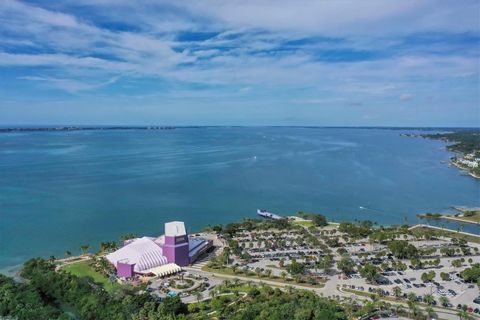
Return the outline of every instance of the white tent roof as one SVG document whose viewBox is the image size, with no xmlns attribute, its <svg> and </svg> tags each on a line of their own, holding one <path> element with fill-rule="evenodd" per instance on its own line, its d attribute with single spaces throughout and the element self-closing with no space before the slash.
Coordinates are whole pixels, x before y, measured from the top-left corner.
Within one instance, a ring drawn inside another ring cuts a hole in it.
<svg viewBox="0 0 480 320">
<path fill-rule="evenodd" d="M 157 276 L 163 276 L 176 273 L 182 271 L 182 268 L 176 264 L 174 263 L 168 263 L 168 264 L 152 268 L 148 270 L 147 271 L 156 275 Z"/>
<path fill-rule="evenodd" d="M 112 253 L 105 256 L 115 267 L 119 261 L 124 263 L 135 264 L 134 269 L 135 272 L 145 272 L 145 270 L 167 264 L 167 259 L 163 254 L 162 248 L 152 240 L 152 238 L 145 237 L 136 239 L 123 247 Z"/>
</svg>

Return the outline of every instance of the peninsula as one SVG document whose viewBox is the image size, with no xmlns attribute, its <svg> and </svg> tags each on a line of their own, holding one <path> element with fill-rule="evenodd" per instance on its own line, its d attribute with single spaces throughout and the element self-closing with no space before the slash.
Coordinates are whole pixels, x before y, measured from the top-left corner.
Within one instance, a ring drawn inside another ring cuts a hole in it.
<svg viewBox="0 0 480 320">
<path fill-rule="evenodd" d="M 457 155 L 449 160 L 453 165 L 464 171 L 474 178 L 480 179 L 480 129 L 450 129 L 454 131 L 444 133 L 412 134 L 401 134 L 404 136 L 419 137 L 442 140 L 448 143 L 447 150 L 457 153 Z"/>
</svg>

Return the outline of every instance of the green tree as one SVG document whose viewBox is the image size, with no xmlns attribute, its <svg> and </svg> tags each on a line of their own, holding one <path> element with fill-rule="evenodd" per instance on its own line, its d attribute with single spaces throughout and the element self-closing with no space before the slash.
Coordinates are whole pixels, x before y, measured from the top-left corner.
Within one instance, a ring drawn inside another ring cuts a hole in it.
<svg viewBox="0 0 480 320">
<path fill-rule="evenodd" d="M 337 268 L 347 275 L 353 273 L 355 270 L 355 264 L 353 260 L 350 257 L 344 256 L 337 263 Z"/>
<path fill-rule="evenodd" d="M 81 251 L 84 256 L 88 251 L 89 249 L 89 245 L 81 245 L 80 248 Z"/>
<path fill-rule="evenodd" d="M 447 307 L 450 302 L 448 298 L 445 296 L 440 296 L 439 299 L 440 306 L 441 304 L 443 307 Z"/>
<path fill-rule="evenodd" d="M 425 294 L 423 298 L 423 300 L 426 304 L 431 305 L 433 305 L 435 300 L 433 296 L 434 295 L 429 294 Z"/>
<path fill-rule="evenodd" d="M 393 288 L 393 292 L 395 296 L 395 297 L 400 298 L 402 294 L 402 289 L 400 287 L 396 286 Z"/>
<path fill-rule="evenodd" d="M 367 281 L 371 282 L 375 282 L 377 279 L 379 275 L 379 268 L 374 265 L 369 263 L 367 264 L 359 270 L 361 276 L 365 278 Z"/>
</svg>

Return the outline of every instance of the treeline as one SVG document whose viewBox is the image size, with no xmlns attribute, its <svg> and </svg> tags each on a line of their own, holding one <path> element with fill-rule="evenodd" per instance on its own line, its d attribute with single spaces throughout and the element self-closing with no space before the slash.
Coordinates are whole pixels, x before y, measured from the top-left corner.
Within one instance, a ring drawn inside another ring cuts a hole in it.
<svg viewBox="0 0 480 320">
<path fill-rule="evenodd" d="M 20 320 L 51 320 L 55 319 L 64 320 L 73 319 L 96 320 L 125 320 L 146 320 L 175 319 L 179 316 L 185 315 L 187 311 L 186 306 L 177 298 L 166 298 L 165 303 L 159 303 L 148 294 L 136 292 L 126 287 L 110 294 L 88 277 L 78 277 L 60 270 L 55 270 L 55 264 L 48 260 L 38 258 L 29 260 L 25 263 L 21 273 L 26 283 L 16 283 L 13 279 L 0 275 L 0 317 L 10 317 Z"/>
<path fill-rule="evenodd" d="M 304 219 L 311 220 L 314 225 L 318 227 L 328 226 L 327 225 L 328 223 L 326 218 L 325 216 L 321 214 L 311 213 L 306 213 L 301 211 L 297 213 L 298 216 Z"/>
<path fill-rule="evenodd" d="M 51 305 L 30 285 L 16 282 L 13 279 L 0 274 L 0 317 L 4 317 L 8 316 L 20 319 L 68 319 L 70 318 L 62 314 L 62 312 L 55 307 Z"/>
<path fill-rule="evenodd" d="M 115 292 L 109 293 L 100 286 L 96 285 L 91 278 L 85 277 L 80 278 L 56 269 L 52 261 L 36 258 L 25 263 L 22 273 L 25 283 L 17 283 L 12 279 L 0 274 L 0 317 L 7 317 L 20 320 L 67 320 L 71 319 L 100 320 L 173 320 L 202 319 L 213 312 L 219 319 L 306 319 L 327 319 L 338 320 L 347 319 L 344 305 L 304 290 L 296 290 L 291 288 L 286 292 L 266 286 L 232 287 L 231 290 L 247 290 L 247 296 L 232 304 L 226 304 L 222 296 L 215 297 L 196 305 L 186 306 L 178 297 L 166 298 L 160 303 L 147 294 L 138 292 Z M 365 311 L 356 306 L 358 313 Z"/>
<path fill-rule="evenodd" d="M 253 287 L 249 291 L 249 298 L 242 302 L 242 304 L 224 312 L 223 319 L 242 320 L 254 319 L 259 320 L 273 320 L 296 319 L 325 319 L 334 320 L 347 319 L 344 309 L 341 305 L 331 300 L 320 297 L 314 293 L 304 290 L 291 290 L 287 292 L 283 292 L 279 289 L 273 289 L 270 287 L 259 288 Z"/>
<path fill-rule="evenodd" d="M 448 146 L 448 149 L 452 151 L 464 153 L 470 153 L 480 149 L 480 130 L 469 130 L 467 131 L 460 131 L 448 133 L 427 134 L 421 135 L 424 137 L 434 139 L 438 139 L 443 140 L 449 142 L 454 142 L 453 145 Z"/>
</svg>

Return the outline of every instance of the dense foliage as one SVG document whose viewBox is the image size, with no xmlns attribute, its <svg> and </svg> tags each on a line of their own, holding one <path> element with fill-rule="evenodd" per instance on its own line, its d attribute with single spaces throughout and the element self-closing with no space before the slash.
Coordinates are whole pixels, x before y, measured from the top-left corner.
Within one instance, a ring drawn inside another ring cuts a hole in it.
<svg viewBox="0 0 480 320">
<path fill-rule="evenodd" d="M 422 136 L 434 139 L 440 139 L 449 142 L 455 142 L 455 144 L 450 145 L 447 149 L 457 152 L 466 153 L 470 153 L 476 150 L 480 150 L 480 130 L 464 130 L 448 133 L 427 134 Z"/>
<path fill-rule="evenodd" d="M 389 242 L 388 247 L 394 256 L 400 259 L 410 259 L 418 257 L 418 249 L 413 245 L 408 243 L 408 241 L 400 240 L 396 240 Z"/>
<path fill-rule="evenodd" d="M 55 270 L 55 263 L 39 258 L 30 260 L 25 264 L 21 274 L 28 283 L 21 284 L 8 277 L 0 276 L 0 316 L 11 317 L 21 320 L 34 320 L 51 319 L 66 320 L 71 319 L 162 320 L 198 319 L 214 312 L 222 319 L 346 319 L 342 305 L 334 301 L 320 297 L 309 291 L 291 289 L 286 292 L 266 286 L 233 287 L 233 295 L 213 297 L 210 299 L 188 307 L 177 297 L 167 298 L 159 303 L 148 295 L 137 292 L 108 292 L 87 277 L 80 278 L 60 270 Z M 235 290 L 247 290 L 242 297 Z M 223 289 L 229 285 L 222 285 Z"/>
<path fill-rule="evenodd" d="M 363 238 L 367 237 L 371 232 L 372 234 L 372 228 L 373 224 L 371 221 L 365 220 L 367 221 L 362 221 L 357 223 L 345 222 L 341 222 L 338 229 L 339 231 L 347 234 L 351 237 L 358 238 Z"/>
<path fill-rule="evenodd" d="M 305 320 L 314 319 L 327 320 L 346 319 L 343 308 L 337 303 L 333 301 L 319 296 L 309 291 L 292 289 L 286 292 L 266 286 L 260 288 L 254 287 L 250 287 L 247 293 L 247 297 L 231 308 L 223 308 L 221 314 L 221 319 L 244 320 L 254 319 L 257 320 L 277 320 L 292 319 Z"/>
<path fill-rule="evenodd" d="M 298 214 L 297 215 L 304 219 L 311 220 L 314 225 L 318 227 L 322 227 L 328 225 L 327 220 L 325 216 L 320 214 L 310 213 L 298 212 Z"/>
<path fill-rule="evenodd" d="M 22 271 L 22 277 L 28 282 L 24 284 L 15 283 L 12 279 L 0 276 L 0 315 L 16 317 L 21 320 L 64 319 L 72 319 L 76 318 L 89 320 L 114 319 L 118 320 L 127 319 L 141 320 L 146 319 L 167 319 L 186 312 L 186 308 L 178 298 L 167 298 L 165 303 L 159 303 L 147 294 L 140 294 L 128 288 L 109 293 L 87 276 L 80 278 L 60 270 L 55 270 L 55 264 L 48 260 L 37 258 L 26 262 Z M 158 318 L 143 317 L 145 308 L 154 309 Z"/>
<path fill-rule="evenodd" d="M 476 263 L 478 264 L 474 264 L 471 268 L 468 268 L 461 272 L 461 275 L 465 281 L 470 282 L 475 282 L 480 283 L 480 264 Z"/>
<path fill-rule="evenodd" d="M 61 312 L 56 308 L 48 304 L 35 289 L 26 284 L 21 284 L 17 283 L 12 279 L 0 274 L 0 317 L 10 316 L 20 320 L 39 319 L 57 319 L 61 316 Z"/>
</svg>

